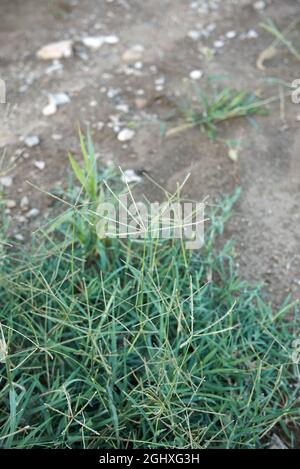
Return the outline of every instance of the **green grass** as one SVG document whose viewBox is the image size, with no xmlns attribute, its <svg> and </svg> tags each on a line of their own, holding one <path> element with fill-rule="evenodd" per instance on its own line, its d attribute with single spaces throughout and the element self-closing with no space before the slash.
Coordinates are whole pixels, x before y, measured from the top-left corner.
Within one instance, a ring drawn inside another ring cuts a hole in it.
<svg viewBox="0 0 300 469">
<path fill-rule="evenodd" d="M 138 241 L 122 240 L 95 240 L 93 226 L 86 213 L 89 194 L 85 189 L 81 195 L 66 197 L 72 205 L 67 217 L 57 223 L 58 233 L 47 232 L 30 250 L 2 253 L 0 268 L 0 447 L 6 448 L 258 448 L 266 446 L 273 430 L 293 448 L 299 426 L 299 365 L 291 361 L 292 345 L 299 331 L 296 306 L 283 305 L 282 309 L 274 311 L 263 299 L 259 288 L 251 288 L 238 278 L 230 244 L 218 251 L 214 244 L 222 233 L 235 199 L 231 198 L 211 210 L 205 246 L 200 252 L 186 252 L 183 243 L 173 240 Z M 96 200 L 106 194 L 105 185 L 97 180 L 97 187 L 89 186 Z M 84 218 L 84 231 L 77 219 L 82 209 Z M 77 222 L 69 221 L 72 213 Z"/>
<path fill-rule="evenodd" d="M 180 108 L 180 113 L 185 122 L 177 127 L 169 129 L 165 135 L 170 136 L 194 127 L 198 127 L 207 133 L 212 140 L 217 139 L 219 127 L 222 123 L 238 118 L 249 118 L 260 115 L 264 115 L 267 113 L 266 106 L 273 101 L 273 98 L 263 100 L 256 97 L 255 93 L 251 93 L 245 90 L 237 91 L 231 89 L 227 87 L 219 88 L 212 87 L 211 79 L 208 92 L 198 86 L 194 86 L 194 93 L 188 92 L 188 97 L 185 102 Z"/>
<path fill-rule="evenodd" d="M 291 54 L 300 62 L 300 54 L 291 41 L 287 38 L 290 33 L 298 26 L 300 22 L 300 18 L 295 18 L 282 33 L 271 19 L 267 19 L 265 23 L 261 23 L 260 26 L 274 37 L 274 41 L 268 49 L 272 49 L 276 51 L 279 45 L 281 45 L 288 49 Z"/>
</svg>

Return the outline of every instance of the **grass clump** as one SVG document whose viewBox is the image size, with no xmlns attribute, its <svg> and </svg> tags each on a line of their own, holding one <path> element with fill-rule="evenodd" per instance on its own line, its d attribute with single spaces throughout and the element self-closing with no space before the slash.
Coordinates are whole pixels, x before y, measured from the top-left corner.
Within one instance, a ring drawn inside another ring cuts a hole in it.
<svg viewBox="0 0 300 469">
<path fill-rule="evenodd" d="M 283 46 L 285 48 L 300 62 L 300 54 L 294 45 L 292 41 L 288 39 L 289 34 L 298 27 L 300 22 L 300 18 L 296 18 L 290 23 L 286 29 L 281 32 L 276 25 L 271 19 L 267 18 L 265 22 L 260 24 L 261 27 L 274 37 L 272 44 L 263 51 L 259 56 L 257 62 L 257 67 L 262 70 L 265 70 L 264 63 L 265 61 L 272 58 L 277 54 L 279 46 Z"/>
<path fill-rule="evenodd" d="M 1 259 L 0 288 L 0 408 L 0 447 L 7 448 L 256 448 L 267 446 L 270 433 L 277 431 L 287 444 L 294 446 L 299 420 L 299 365 L 291 359 L 293 341 L 297 335 L 298 319 L 287 321 L 286 317 L 292 308 L 286 305 L 276 313 L 263 301 L 260 290 L 250 288 L 237 277 L 232 256 L 232 247 L 229 243 L 219 252 L 215 252 L 215 241 L 231 211 L 233 199 L 212 210 L 210 227 L 207 231 L 205 247 L 199 252 L 186 252 L 184 244 L 176 240 L 114 240 L 88 252 L 77 236 L 77 224 L 68 224 L 66 238 L 47 233 L 43 243 L 39 243 L 32 252 L 13 256 L 8 254 Z M 106 264 L 102 263 L 101 250 L 105 250 Z M 98 192 L 106 193 L 103 183 Z M 75 210 L 80 214 L 80 202 Z M 94 228 L 88 223 L 85 230 Z"/>
<path fill-rule="evenodd" d="M 221 88 L 210 87 L 209 93 L 195 84 L 193 96 L 189 91 L 185 104 L 180 107 L 180 112 L 185 122 L 181 125 L 175 127 L 168 130 L 166 135 L 171 136 L 194 127 L 198 127 L 207 133 L 213 141 L 217 138 L 219 125 L 223 123 L 238 118 L 248 118 L 260 115 L 266 115 L 267 111 L 265 106 L 273 100 L 267 99 L 263 100 L 257 98 L 255 94 L 244 90 L 239 91 L 233 90 L 227 87 Z"/>
</svg>

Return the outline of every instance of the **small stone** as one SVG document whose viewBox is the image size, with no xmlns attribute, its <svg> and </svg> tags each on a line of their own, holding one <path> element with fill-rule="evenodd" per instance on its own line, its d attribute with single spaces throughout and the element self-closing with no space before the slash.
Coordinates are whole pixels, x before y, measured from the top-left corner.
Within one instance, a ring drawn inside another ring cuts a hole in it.
<svg viewBox="0 0 300 469">
<path fill-rule="evenodd" d="M 120 104 L 116 106 L 116 109 L 121 112 L 124 113 L 128 113 L 129 111 L 129 106 L 127 104 L 123 103 L 124 104 Z"/>
<path fill-rule="evenodd" d="M 242 39 L 254 39 L 258 38 L 258 32 L 252 29 L 247 32 L 247 33 L 242 35 Z"/>
<path fill-rule="evenodd" d="M 115 35 L 107 35 L 109 36 L 105 36 L 104 39 L 105 43 L 110 45 L 114 45 L 118 43 L 119 42 L 119 38 Z"/>
<path fill-rule="evenodd" d="M 71 40 L 66 40 L 62 41 L 51 43 L 45 46 L 44 46 L 38 50 L 37 55 L 38 58 L 44 60 L 53 60 L 57 59 L 68 58 L 72 56 L 73 54 L 73 41 Z"/>
<path fill-rule="evenodd" d="M 189 38 L 195 41 L 199 40 L 200 36 L 200 32 L 193 30 L 192 30 L 188 32 L 187 35 Z"/>
<path fill-rule="evenodd" d="M 137 70 L 141 70 L 143 67 L 143 62 L 139 61 L 134 64 L 134 68 Z"/>
<path fill-rule="evenodd" d="M 70 103 L 71 100 L 69 96 L 65 93 L 56 93 L 58 94 L 53 94 L 49 95 L 49 100 L 48 105 L 44 107 L 42 112 L 44 116 L 49 116 L 53 115 L 57 112 L 57 108 L 60 106 Z"/>
<path fill-rule="evenodd" d="M 122 182 L 127 183 L 127 184 L 137 182 L 141 182 L 142 180 L 141 176 L 138 175 L 134 170 L 130 169 L 129 169 L 125 171 L 124 172 L 121 178 Z"/>
<path fill-rule="evenodd" d="M 47 117 L 53 115 L 57 112 L 57 106 L 52 102 L 51 102 L 43 108 L 42 112 L 45 117 Z"/>
<path fill-rule="evenodd" d="M 0 184 L 4 187 L 8 188 L 12 186 L 13 181 L 13 177 L 9 176 L 5 176 L 0 178 Z"/>
<path fill-rule="evenodd" d="M 38 136 L 29 136 L 24 139 L 24 143 L 25 143 L 27 147 L 32 148 L 39 145 L 40 144 L 40 140 Z"/>
<path fill-rule="evenodd" d="M 155 81 L 155 85 L 157 86 L 161 86 L 165 84 L 165 77 L 162 76 L 162 77 L 157 78 Z"/>
<path fill-rule="evenodd" d="M 119 93 L 120 95 L 120 92 L 121 90 L 117 88 L 118 89 L 110 88 L 107 92 L 107 97 L 111 99 L 115 98 Z"/>
<path fill-rule="evenodd" d="M 138 98 L 135 101 L 135 105 L 137 109 L 142 110 L 147 107 L 148 101 L 146 99 Z"/>
<path fill-rule="evenodd" d="M 97 50 L 102 47 L 102 46 L 104 43 L 104 37 L 102 36 L 99 36 L 95 37 L 86 37 L 82 39 L 82 42 L 84 46 L 92 49 Z"/>
<path fill-rule="evenodd" d="M 236 37 L 237 35 L 236 31 L 232 30 L 233 31 L 228 31 L 226 34 L 226 36 L 228 39 L 232 39 Z"/>
<path fill-rule="evenodd" d="M 97 50 L 101 48 L 104 44 L 113 45 L 117 44 L 119 42 L 119 38 L 115 35 L 110 35 L 106 36 L 89 36 L 82 39 L 82 42 L 84 46 L 92 49 Z"/>
<path fill-rule="evenodd" d="M 68 94 L 64 93 L 58 93 L 54 94 L 51 94 L 49 98 L 57 107 L 70 103 L 71 100 Z"/>
<path fill-rule="evenodd" d="M 18 233 L 14 235 L 14 238 L 18 241 L 23 242 L 25 238 L 24 237 L 21 233 Z"/>
<path fill-rule="evenodd" d="M 203 72 L 200 70 L 194 70 L 190 72 L 190 78 L 193 80 L 198 80 L 203 76 Z"/>
<path fill-rule="evenodd" d="M 137 45 L 129 49 L 124 52 L 122 56 L 122 61 L 128 64 L 132 64 L 136 62 L 140 61 L 143 56 L 143 52 L 144 50 L 143 46 Z"/>
<path fill-rule="evenodd" d="M 267 4 L 263 1 L 256 1 L 254 4 L 254 9 L 259 10 L 260 10 L 260 11 L 265 9 L 266 5 Z"/>
<path fill-rule="evenodd" d="M 224 47 L 225 44 L 224 41 L 220 40 L 218 40 L 214 42 L 214 47 L 216 48 L 220 48 Z"/>
<path fill-rule="evenodd" d="M 15 208 L 17 205 L 15 200 L 7 200 L 5 204 L 6 206 L 6 208 L 11 209 Z"/>
<path fill-rule="evenodd" d="M 165 77 L 162 76 L 162 77 L 156 79 L 155 82 L 155 90 L 159 92 L 163 91 L 165 82 Z"/>
<path fill-rule="evenodd" d="M 125 128 L 119 132 L 117 137 L 120 142 L 125 142 L 129 141 L 134 137 L 135 133 L 132 129 Z"/>
<path fill-rule="evenodd" d="M 58 141 L 62 140 L 63 136 L 60 134 L 52 134 L 52 138 L 54 141 Z"/>
<path fill-rule="evenodd" d="M 34 165 L 37 169 L 41 170 L 41 171 L 45 169 L 45 165 L 46 165 L 44 161 L 36 161 L 35 160 Z"/>
<path fill-rule="evenodd" d="M 36 209 L 38 208 L 33 208 L 26 214 L 26 218 L 31 219 L 33 219 L 40 215 L 40 210 Z"/>
<path fill-rule="evenodd" d="M 20 202 L 20 207 L 22 212 L 24 212 L 28 210 L 29 208 L 30 203 L 29 202 L 29 198 L 27 196 L 23 196 Z"/>
</svg>

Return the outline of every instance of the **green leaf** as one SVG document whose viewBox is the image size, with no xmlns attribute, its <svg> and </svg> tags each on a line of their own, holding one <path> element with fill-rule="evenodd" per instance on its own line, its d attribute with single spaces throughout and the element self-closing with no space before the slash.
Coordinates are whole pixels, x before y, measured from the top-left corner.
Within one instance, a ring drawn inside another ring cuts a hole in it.
<svg viewBox="0 0 300 469">
<path fill-rule="evenodd" d="M 69 152 L 69 159 L 74 173 L 81 184 L 85 187 L 86 185 L 86 179 L 84 174 L 82 170 L 77 162 Z"/>
</svg>

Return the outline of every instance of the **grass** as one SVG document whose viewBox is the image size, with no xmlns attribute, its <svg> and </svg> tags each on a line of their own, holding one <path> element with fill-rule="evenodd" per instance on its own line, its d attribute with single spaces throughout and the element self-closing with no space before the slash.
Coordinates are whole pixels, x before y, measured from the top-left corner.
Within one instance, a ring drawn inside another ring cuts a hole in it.
<svg viewBox="0 0 300 469">
<path fill-rule="evenodd" d="M 276 25 L 271 19 L 267 19 L 263 24 L 262 22 L 260 26 L 266 31 L 274 37 L 272 44 L 263 51 L 258 58 L 257 63 L 257 67 L 262 70 L 264 70 L 264 62 L 269 59 L 273 58 L 277 54 L 277 50 L 280 45 L 289 50 L 290 53 L 300 62 L 300 54 L 293 44 L 293 42 L 288 39 L 289 34 L 298 26 L 300 22 L 300 18 L 296 18 L 291 22 L 285 30 L 281 32 Z"/>
<path fill-rule="evenodd" d="M 193 127 L 198 127 L 207 133 L 213 141 L 217 138 L 219 126 L 223 123 L 238 118 L 248 118 L 259 115 L 263 115 L 267 114 L 266 105 L 272 102 L 272 98 L 264 100 L 257 98 L 254 93 L 251 93 L 245 90 L 237 91 L 231 89 L 227 87 L 217 89 L 211 86 L 208 92 L 196 85 L 194 87 L 194 100 L 189 90 L 188 97 L 185 103 L 180 109 L 180 113 L 186 123 L 170 129 L 166 133 L 167 137 L 173 135 Z"/>
<path fill-rule="evenodd" d="M 232 245 L 227 243 L 219 252 L 215 245 L 231 212 L 235 198 L 226 199 L 220 206 L 211 209 L 209 226 L 206 231 L 206 246 L 199 252 L 186 251 L 183 243 L 176 240 L 135 241 L 115 239 L 109 241 L 95 239 L 93 223 L 87 217 L 87 206 L 109 194 L 103 181 L 97 177 L 97 186 L 87 184 L 94 153 L 88 151 L 84 169 L 72 162 L 76 173 L 82 178 L 82 192 L 65 197 L 70 203 L 69 215 L 54 224 L 59 233 L 47 230 L 42 240 L 18 254 L 7 251 L 1 256 L 0 291 L 0 447 L 5 448 L 256 448 L 267 446 L 272 432 L 276 432 L 291 447 L 295 446 L 299 419 L 299 365 L 292 360 L 293 344 L 299 330 L 297 307 L 285 304 L 277 311 L 264 301 L 260 289 L 250 287 L 237 276 Z M 77 219 L 82 216 L 84 223 L 84 230 Z"/>
</svg>

